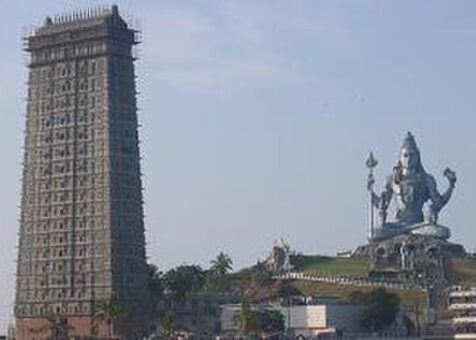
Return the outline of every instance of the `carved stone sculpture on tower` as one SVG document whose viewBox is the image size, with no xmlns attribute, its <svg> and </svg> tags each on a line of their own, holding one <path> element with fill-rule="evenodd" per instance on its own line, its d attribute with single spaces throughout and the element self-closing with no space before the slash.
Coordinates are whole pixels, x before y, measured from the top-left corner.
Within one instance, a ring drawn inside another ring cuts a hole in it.
<svg viewBox="0 0 476 340">
<path fill-rule="evenodd" d="M 373 189 L 373 176 L 369 180 L 367 186 L 371 196 L 371 205 L 377 209 L 379 217 L 379 224 L 371 234 L 371 240 L 380 240 L 403 234 L 416 234 L 446 239 L 450 237 L 450 229 L 437 224 L 439 213 L 449 200 L 455 187 L 456 177 L 455 172 L 448 168 L 443 173 L 449 183 L 447 190 L 442 194 L 438 191 L 436 182 L 433 176 L 427 173 L 423 168 L 419 150 L 412 134 L 408 132 L 401 147 L 398 160 L 392 174 L 387 178 L 382 194 L 376 194 Z M 388 209 L 392 200 L 396 203 L 396 213 L 393 221 L 387 221 Z"/>
</svg>

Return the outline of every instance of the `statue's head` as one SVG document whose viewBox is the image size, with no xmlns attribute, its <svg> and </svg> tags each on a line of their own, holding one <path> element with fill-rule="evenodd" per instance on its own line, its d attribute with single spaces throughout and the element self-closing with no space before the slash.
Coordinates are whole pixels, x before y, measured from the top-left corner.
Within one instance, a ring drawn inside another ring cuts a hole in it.
<svg viewBox="0 0 476 340">
<path fill-rule="evenodd" d="M 417 146 L 414 138 L 412 134 L 408 132 L 404 140 L 400 150 L 399 161 L 399 166 L 404 169 L 418 170 L 422 169 L 420 157 L 420 152 Z"/>
</svg>

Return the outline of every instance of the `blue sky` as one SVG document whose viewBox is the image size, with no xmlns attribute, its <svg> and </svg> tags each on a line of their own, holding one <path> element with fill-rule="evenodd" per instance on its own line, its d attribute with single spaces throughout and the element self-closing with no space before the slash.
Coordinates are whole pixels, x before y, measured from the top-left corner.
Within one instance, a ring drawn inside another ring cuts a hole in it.
<svg viewBox="0 0 476 340">
<path fill-rule="evenodd" d="M 472 1 L 419 1 L 215 0 L 203 1 L 183 0 L 139 1 L 116 1 L 125 16 L 139 18 L 143 36 L 137 66 L 143 163 L 148 254 L 151 261 L 165 269 L 185 262 L 206 265 L 218 252 L 224 250 L 231 254 L 237 267 L 248 265 L 265 256 L 275 240 L 284 237 L 300 252 L 333 254 L 337 250 L 352 248 L 364 242 L 367 220 L 366 169 L 363 162 L 372 148 L 380 162 L 376 170 L 379 186 L 392 168 L 402 139 L 408 129 L 415 134 L 420 147 L 425 168 L 436 177 L 442 191 L 447 187 L 441 172 L 449 165 L 459 174 L 455 195 L 441 215 L 440 222 L 451 227 L 454 241 L 463 243 L 469 251 L 476 248 L 473 211 L 476 198 L 476 143 L 474 135 L 476 100 L 476 3 Z M 21 48 L 21 37 L 28 26 L 41 24 L 45 16 L 98 5 L 98 1 L 32 1 L 1 2 L 0 38 L 2 42 L 0 70 L 0 110 L 2 117 L 0 152 L 4 160 L 0 172 L 2 181 L 0 212 L 2 218 L 0 300 L 0 327 L 11 318 L 15 264 L 15 256 L 25 105 L 26 57 Z"/>
</svg>

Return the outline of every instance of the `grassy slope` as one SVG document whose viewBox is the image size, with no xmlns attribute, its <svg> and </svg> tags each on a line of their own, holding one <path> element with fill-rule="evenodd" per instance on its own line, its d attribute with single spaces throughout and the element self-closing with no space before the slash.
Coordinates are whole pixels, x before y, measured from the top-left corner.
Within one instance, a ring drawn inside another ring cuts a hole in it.
<svg viewBox="0 0 476 340">
<path fill-rule="evenodd" d="M 298 255 L 291 259 L 297 270 L 312 273 L 318 273 L 324 275 L 334 275 L 347 276 L 364 275 L 368 273 L 370 264 L 368 260 L 348 258 L 341 258 L 322 256 L 316 256 Z M 349 286 L 325 283 L 297 281 L 293 284 L 306 295 L 329 295 L 336 296 L 345 300 L 352 291 L 368 291 L 373 288 L 365 287 Z M 395 291 L 400 297 L 404 305 L 411 306 L 418 304 L 422 305 L 426 303 L 426 294 L 418 290 L 408 290 L 406 291 Z"/>
<path fill-rule="evenodd" d="M 333 275 L 348 276 L 363 275 L 367 273 L 370 265 L 368 260 L 347 258 L 340 258 L 321 256 L 296 255 L 292 260 L 296 268 L 295 270 L 324 275 Z M 476 286 L 476 259 L 472 258 L 454 258 L 449 261 L 448 274 L 451 283 L 456 284 L 460 284 L 466 286 Z"/>
<path fill-rule="evenodd" d="M 452 283 L 457 284 L 468 286 L 476 286 L 476 259 L 464 258 L 454 258 L 449 262 L 448 273 L 449 278 Z"/>
<path fill-rule="evenodd" d="M 318 273 L 324 275 L 339 275 L 344 276 L 361 275 L 366 274 L 369 268 L 369 262 L 365 260 L 346 258 L 340 258 L 321 256 L 313 256 L 297 255 L 293 260 L 296 270 L 313 273 Z M 454 258 L 448 262 L 448 275 L 451 283 L 476 287 L 476 259 L 462 258 Z M 367 291 L 368 288 L 335 285 L 322 283 L 300 282 L 295 282 L 296 286 L 308 295 L 333 295 L 346 298 L 350 292 L 357 290 Z M 414 305 L 416 301 L 425 301 L 424 293 L 417 291 L 400 291 L 398 292 L 404 305 Z"/>
<path fill-rule="evenodd" d="M 362 275 L 367 273 L 369 268 L 369 262 L 365 260 L 346 258 L 340 258 L 321 256 L 312 256 L 298 255 L 292 260 L 297 270 L 312 273 L 316 273 L 324 275 L 338 275 L 345 276 Z M 467 286 L 476 286 L 476 259 L 460 258 L 454 258 L 449 262 L 448 271 L 448 275 L 451 283 Z M 348 286 L 342 286 L 333 284 L 310 282 L 298 281 L 294 283 L 305 295 L 333 295 L 344 299 L 353 291 L 367 291 L 371 288 Z M 404 305 L 409 306 L 422 305 L 426 304 L 426 297 L 424 292 L 416 290 L 410 291 L 395 291 L 400 297 Z"/>
<path fill-rule="evenodd" d="M 366 287 L 348 286 L 325 283 L 297 281 L 293 284 L 304 293 L 304 295 L 314 296 L 319 295 L 326 295 L 335 296 L 345 300 L 349 295 L 349 294 L 355 291 L 359 291 L 366 292 L 371 290 L 371 287 Z M 413 306 L 417 304 L 422 305 L 426 304 L 426 297 L 425 293 L 419 290 L 404 290 L 406 291 L 388 290 L 395 293 L 401 298 L 403 305 L 408 306 Z"/>
<path fill-rule="evenodd" d="M 296 270 L 323 275 L 333 275 L 348 276 L 363 275 L 367 273 L 369 269 L 369 261 L 367 260 L 347 258 L 341 258 L 322 256 L 297 255 L 292 257 L 291 262 L 295 267 Z"/>
</svg>

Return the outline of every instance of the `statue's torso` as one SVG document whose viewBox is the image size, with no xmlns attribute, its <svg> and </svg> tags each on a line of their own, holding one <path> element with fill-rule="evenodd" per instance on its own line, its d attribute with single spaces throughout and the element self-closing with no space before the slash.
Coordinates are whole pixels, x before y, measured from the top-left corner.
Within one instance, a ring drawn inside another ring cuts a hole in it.
<svg viewBox="0 0 476 340">
<path fill-rule="evenodd" d="M 428 189 L 426 181 L 426 174 L 418 173 L 414 174 L 402 175 L 398 181 L 394 179 L 392 183 L 392 187 L 397 207 L 397 214 L 396 219 L 403 225 L 410 225 L 423 222 L 423 211 L 422 211 L 424 203 L 428 200 Z"/>
</svg>

